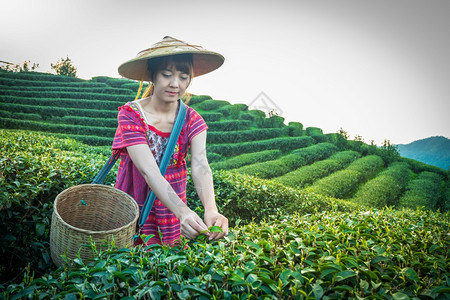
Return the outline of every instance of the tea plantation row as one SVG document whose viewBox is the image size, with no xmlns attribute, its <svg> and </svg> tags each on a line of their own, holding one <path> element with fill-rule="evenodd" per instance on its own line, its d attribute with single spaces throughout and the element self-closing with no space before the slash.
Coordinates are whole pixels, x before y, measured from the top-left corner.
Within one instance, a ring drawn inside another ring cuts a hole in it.
<svg viewBox="0 0 450 300">
<path fill-rule="evenodd" d="M 219 205 L 232 222 L 231 232 L 224 240 L 210 243 L 201 238 L 173 248 L 158 246 L 146 248 L 116 249 L 112 244 L 104 252 L 98 252 L 92 262 L 76 259 L 57 269 L 50 263 L 48 238 L 52 203 L 56 194 L 70 186 L 91 181 L 109 154 L 109 148 L 87 146 L 73 140 L 59 139 L 47 135 L 20 131 L 0 130 L 0 158 L 2 207 L 0 211 L 2 237 L 0 241 L 2 254 L 0 258 L 2 279 L 0 294 L 2 299 L 37 298 L 83 298 L 87 299 L 136 298 L 159 299 L 340 299 L 344 298 L 393 299 L 446 299 L 450 294 L 450 219 L 448 214 L 426 210 L 409 210 L 375 209 L 286 187 L 282 184 L 228 171 L 214 171 L 215 188 Z M 191 188 L 188 197 L 193 208 L 199 204 Z M 387 176 L 402 166 L 393 165 L 392 169 L 386 169 Z M 112 173 L 106 182 L 110 183 L 115 179 Z M 426 175 L 415 180 L 427 180 Z"/>
<path fill-rule="evenodd" d="M 320 128 L 309 127 L 304 129 L 302 123 L 292 122 L 285 126 L 282 118 L 277 115 L 267 119 L 262 111 L 250 110 L 243 104 L 230 105 L 227 101 L 214 100 L 207 96 L 193 96 L 189 104 L 200 112 L 209 125 L 208 140 L 208 157 L 212 167 L 216 169 L 236 170 L 237 172 L 274 180 L 295 188 L 307 188 L 312 191 L 334 197 L 350 199 L 361 203 L 367 198 L 373 206 L 382 207 L 386 204 L 413 207 L 418 205 L 433 209 L 447 210 L 450 205 L 447 194 L 450 188 L 448 172 L 410 160 L 400 158 L 394 149 L 380 148 L 357 141 L 350 141 L 338 134 L 324 134 Z M 50 132 L 59 137 L 70 137 L 89 144 L 110 145 L 117 126 L 117 107 L 128 101 L 133 99 L 139 85 L 134 81 L 104 77 L 97 77 L 87 81 L 74 78 L 33 72 L 27 73 L 0 72 L 0 128 L 11 128 Z M 435 173 L 436 185 L 431 197 L 418 198 L 417 193 L 422 193 L 410 183 L 424 172 Z M 408 165 L 403 178 L 382 175 L 383 170 L 396 161 L 405 161 Z M 356 162 L 353 158 L 338 160 L 334 160 L 333 154 L 339 155 L 343 151 L 352 151 L 359 156 Z M 392 184 L 383 184 L 381 179 L 374 179 L 379 175 Z M 370 166 L 370 160 L 378 162 L 375 166 Z M 361 196 L 364 193 L 357 190 L 372 190 Z M 375 180 L 370 184 L 366 186 L 368 180 Z M 402 197 L 408 191 L 408 198 Z M 377 192 L 373 189 L 377 185 Z M 370 194 L 370 199 L 365 196 Z"/>
</svg>

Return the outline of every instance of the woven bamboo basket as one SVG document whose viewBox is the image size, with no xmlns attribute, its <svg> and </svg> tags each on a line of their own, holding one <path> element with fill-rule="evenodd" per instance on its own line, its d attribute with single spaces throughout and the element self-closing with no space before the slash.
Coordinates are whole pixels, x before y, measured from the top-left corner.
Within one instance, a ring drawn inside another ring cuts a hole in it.
<svg viewBox="0 0 450 300">
<path fill-rule="evenodd" d="M 116 246 L 120 248 L 127 247 L 132 245 L 132 238 L 135 233 L 139 212 L 139 208 L 135 200 L 130 196 L 124 192 L 107 185 L 93 184 L 81 184 L 67 189 L 58 194 L 54 202 L 54 208 L 50 231 L 50 247 L 51 257 L 56 266 L 61 266 L 63 262 L 61 255 L 65 252 L 67 258 L 74 259 L 80 251 L 80 257 L 84 260 L 92 257 L 92 250 L 87 247 L 82 247 L 83 244 L 90 244 L 91 238 L 98 250 L 105 242 L 109 243 L 113 238 Z"/>
</svg>

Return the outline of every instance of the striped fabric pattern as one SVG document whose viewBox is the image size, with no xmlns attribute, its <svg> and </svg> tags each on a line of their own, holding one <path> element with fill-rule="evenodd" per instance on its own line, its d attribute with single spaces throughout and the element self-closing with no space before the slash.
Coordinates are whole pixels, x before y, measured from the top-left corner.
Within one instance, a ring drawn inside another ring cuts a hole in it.
<svg viewBox="0 0 450 300">
<path fill-rule="evenodd" d="M 125 147 L 140 144 L 148 144 L 154 156 L 159 158 L 164 150 L 170 134 L 158 130 L 145 122 L 139 111 L 134 104 L 130 102 L 119 108 L 118 124 L 112 148 L 115 153 L 120 152 L 120 163 L 115 187 L 131 195 L 137 202 L 141 210 L 147 196 L 149 188 L 139 171 L 132 162 Z M 179 137 L 164 177 L 169 182 L 173 189 L 184 203 L 187 203 L 186 192 L 187 169 L 185 158 L 191 142 L 196 135 L 207 129 L 207 125 L 201 116 L 192 107 L 187 107 L 186 117 Z M 175 216 L 157 197 L 141 233 L 147 235 L 153 235 L 148 244 L 161 243 L 173 245 L 180 238 L 180 222 Z M 145 128 L 150 130 L 147 136 Z M 140 239 L 137 243 L 143 243 Z"/>
</svg>

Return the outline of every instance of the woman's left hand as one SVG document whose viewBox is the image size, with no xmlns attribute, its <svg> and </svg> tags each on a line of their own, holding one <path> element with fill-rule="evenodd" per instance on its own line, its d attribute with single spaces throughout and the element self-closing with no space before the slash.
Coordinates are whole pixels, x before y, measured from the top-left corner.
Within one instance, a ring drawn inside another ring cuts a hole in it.
<svg viewBox="0 0 450 300">
<path fill-rule="evenodd" d="M 206 225 L 208 228 L 212 226 L 217 226 L 221 228 L 223 232 L 208 232 L 209 240 L 217 240 L 222 238 L 227 235 L 228 235 L 228 219 L 224 216 L 218 212 L 214 211 L 215 212 L 205 212 L 204 217 L 204 221 Z"/>
</svg>

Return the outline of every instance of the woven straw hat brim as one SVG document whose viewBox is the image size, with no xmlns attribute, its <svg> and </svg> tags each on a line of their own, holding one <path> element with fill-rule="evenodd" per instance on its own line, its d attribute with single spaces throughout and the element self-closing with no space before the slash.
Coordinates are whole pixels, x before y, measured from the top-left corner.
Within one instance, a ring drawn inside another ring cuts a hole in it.
<svg viewBox="0 0 450 300">
<path fill-rule="evenodd" d="M 191 53 L 193 56 L 193 72 L 195 77 L 208 73 L 218 68 L 223 64 L 225 59 L 221 54 L 211 51 L 206 50 L 199 46 L 190 45 L 184 42 L 166 36 L 162 41 L 156 44 L 152 47 L 139 53 L 136 58 L 127 61 L 119 66 L 118 70 L 119 74 L 126 78 L 141 81 L 151 81 L 150 75 L 147 69 L 147 61 L 157 57 L 170 56 Z"/>
</svg>

